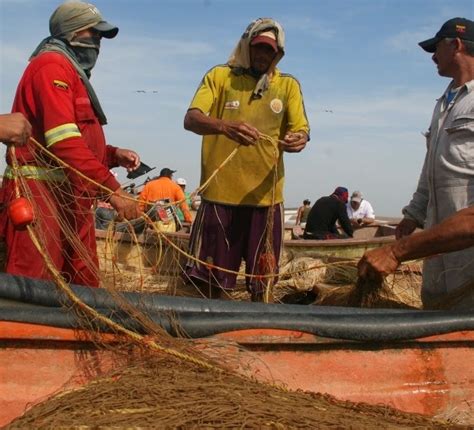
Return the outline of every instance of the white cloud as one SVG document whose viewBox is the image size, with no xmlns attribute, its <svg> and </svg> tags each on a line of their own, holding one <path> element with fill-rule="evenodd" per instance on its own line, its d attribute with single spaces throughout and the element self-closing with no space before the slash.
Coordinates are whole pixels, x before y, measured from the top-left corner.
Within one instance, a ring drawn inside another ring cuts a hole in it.
<svg viewBox="0 0 474 430">
<path fill-rule="evenodd" d="M 320 21 L 313 18 L 307 17 L 287 17 L 285 20 L 285 29 L 286 33 L 290 33 L 297 34 L 297 32 L 302 32 L 313 37 L 323 40 L 328 40 L 333 38 L 337 32 L 334 28 L 329 25 L 324 21 Z"/>
<path fill-rule="evenodd" d="M 0 0 L 0 6 L 3 5 L 10 4 L 14 4 L 14 5 L 30 3 L 33 4 L 37 2 L 37 0 Z"/>
<path fill-rule="evenodd" d="M 311 11 L 292 18 L 285 2 L 247 2 L 249 7 L 237 9 L 231 20 L 228 14 L 229 2 L 212 0 L 212 8 L 196 9 L 190 0 L 186 5 L 196 13 L 176 23 L 176 8 L 184 7 L 183 2 L 146 2 L 148 7 L 137 7 L 134 2 L 103 2 L 97 4 L 102 11 L 122 17 L 120 38 L 104 41 L 92 82 L 110 121 L 105 130 L 110 144 L 136 149 L 146 162 L 159 168 L 166 166 L 178 169 L 179 175 L 187 178 L 191 188 L 197 187 L 200 171 L 200 137 L 183 129 L 183 117 L 201 77 L 213 65 L 225 61 L 238 36 L 250 19 L 263 9 L 285 14 L 282 21 L 294 47 L 285 58 L 285 69 L 303 79 L 306 105 L 312 128 L 312 140 L 302 154 L 286 154 L 286 205 L 297 206 L 306 196 L 313 200 L 329 193 L 338 185 L 361 189 L 380 215 L 397 215 L 414 190 L 424 154 L 424 143 L 420 132 L 426 129 L 432 110 L 439 80 L 435 73 L 429 76 L 414 76 L 416 82 L 398 79 L 397 71 L 419 70 L 415 56 L 392 54 L 419 49 L 417 43 L 435 33 L 444 20 L 458 13 L 443 11 L 447 16 L 440 17 L 435 11 L 427 18 L 424 10 L 431 4 L 428 0 L 422 7 L 400 2 L 401 14 L 413 12 L 423 18 L 415 31 L 403 29 L 387 39 L 367 38 L 367 46 L 359 51 L 346 36 L 363 30 L 374 17 L 385 11 L 385 2 L 306 2 L 301 10 Z M 57 4 L 48 0 L 49 8 L 45 8 L 42 0 L 0 0 L 22 19 L 23 26 L 12 27 L 2 35 L 1 59 L 2 109 L 9 109 L 16 86 L 32 50 L 45 34 L 50 13 Z M 339 34 L 332 26 L 335 9 L 344 23 Z M 394 72 L 374 80 L 370 77 L 374 69 Z M 312 39 L 331 41 L 310 47 Z M 377 53 L 382 41 L 385 48 L 379 57 L 367 53 Z M 135 27 L 141 16 L 146 23 L 142 28 Z M 386 18 L 391 24 L 399 18 L 395 16 Z M 131 15 L 119 15 L 127 10 Z M 143 88 L 147 93 L 135 93 Z M 157 21 L 149 19 L 154 13 Z M 333 113 L 322 112 L 329 108 Z"/>
<path fill-rule="evenodd" d="M 411 89 L 404 89 L 398 90 L 390 89 L 374 95 L 368 94 L 361 94 L 357 96 L 342 96 L 333 98 L 330 108 L 331 112 L 325 112 L 326 109 L 313 102 L 307 103 L 307 110 L 316 127 L 323 122 L 325 127 L 349 127 L 357 129 L 376 129 L 384 127 L 404 129 L 408 125 L 418 124 L 421 129 L 425 128 L 434 103 L 435 98 L 433 94 L 425 91 L 415 91 Z"/>
<path fill-rule="evenodd" d="M 429 38 L 432 31 L 429 27 L 424 27 L 416 31 L 405 30 L 388 38 L 386 41 L 386 45 L 395 51 L 399 52 L 410 53 L 415 53 L 420 49 L 418 45 L 419 41 L 425 40 Z"/>
<path fill-rule="evenodd" d="M 3 43 L 0 49 L 1 57 L 2 64 L 17 65 L 26 65 L 27 59 L 30 53 L 26 48 Z"/>
<path fill-rule="evenodd" d="M 425 153 L 425 142 L 421 132 L 426 130 L 434 104 L 435 95 L 427 91 L 388 88 L 373 94 L 365 94 L 361 97 L 334 96 L 330 107 L 333 113 L 327 112 L 316 103 L 310 102 L 307 107 L 309 119 L 312 126 L 312 139 L 305 150 L 299 155 L 286 154 L 286 181 L 285 198 L 287 206 L 297 206 L 303 198 L 309 198 L 313 201 L 320 197 L 329 193 L 338 185 L 347 186 L 350 190 L 361 189 L 374 206 L 378 215 L 397 216 L 403 206 L 407 204 L 415 188 Z"/>
<path fill-rule="evenodd" d="M 179 86 L 190 79 L 189 65 L 204 56 L 214 53 L 214 47 L 206 43 L 189 41 L 153 38 L 125 38 L 118 44 L 113 41 L 103 44 L 98 64 L 94 72 L 94 81 L 98 86 L 118 88 L 122 91 L 126 89 L 132 91 L 140 89 L 149 90 L 159 90 L 162 95 L 166 88 L 167 92 L 174 88 L 174 83 Z M 198 84 L 197 78 L 194 85 Z M 162 84 L 166 81 L 166 86 Z"/>
</svg>

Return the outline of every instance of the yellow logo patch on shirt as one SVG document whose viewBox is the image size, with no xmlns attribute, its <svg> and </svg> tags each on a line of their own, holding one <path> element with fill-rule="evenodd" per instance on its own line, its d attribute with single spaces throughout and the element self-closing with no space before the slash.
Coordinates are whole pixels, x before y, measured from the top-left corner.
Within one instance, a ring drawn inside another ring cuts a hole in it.
<svg viewBox="0 0 474 430">
<path fill-rule="evenodd" d="M 270 102 L 270 107 L 273 112 L 277 114 L 281 113 L 283 109 L 283 103 L 280 99 L 276 98 Z"/>
<path fill-rule="evenodd" d="M 62 81 L 58 80 L 53 80 L 53 82 L 54 86 L 63 90 L 67 90 L 69 88 L 68 84 Z"/>
<path fill-rule="evenodd" d="M 239 109 L 240 105 L 240 102 L 237 100 L 233 101 L 227 101 L 224 106 L 224 109 L 228 109 L 235 110 Z"/>
</svg>

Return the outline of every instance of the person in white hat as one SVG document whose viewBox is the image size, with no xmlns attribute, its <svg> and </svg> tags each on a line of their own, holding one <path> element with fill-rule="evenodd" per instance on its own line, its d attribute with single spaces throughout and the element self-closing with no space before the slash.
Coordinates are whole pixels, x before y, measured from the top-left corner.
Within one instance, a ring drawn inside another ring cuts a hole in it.
<svg viewBox="0 0 474 430">
<path fill-rule="evenodd" d="M 360 191 L 354 191 L 351 196 L 350 200 L 347 205 L 347 213 L 353 227 L 358 227 L 371 224 L 375 221 L 375 216 L 374 211 L 372 205 L 368 201 L 364 199 Z"/>
<path fill-rule="evenodd" d="M 186 202 L 188 206 L 188 208 L 192 208 L 192 203 L 191 194 L 186 191 L 187 180 L 181 177 L 176 180 L 176 182 L 181 188 L 185 196 Z M 179 206 L 177 209 L 177 215 L 180 221 L 182 222 L 186 221 L 185 216 L 183 212 Z"/>
<path fill-rule="evenodd" d="M 176 181 L 176 183 L 182 187 L 183 190 L 183 192 L 187 184 L 186 180 L 183 178 L 178 178 Z"/>
</svg>

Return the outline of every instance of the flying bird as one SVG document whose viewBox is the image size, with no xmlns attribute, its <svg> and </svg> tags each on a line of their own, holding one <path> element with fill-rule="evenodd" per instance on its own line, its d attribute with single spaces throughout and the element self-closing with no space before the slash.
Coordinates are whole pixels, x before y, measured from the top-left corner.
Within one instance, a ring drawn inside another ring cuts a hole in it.
<svg viewBox="0 0 474 430">
<path fill-rule="evenodd" d="M 158 91 L 156 90 L 136 90 L 133 92 L 140 93 L 158 93 Z"/>
</svg>

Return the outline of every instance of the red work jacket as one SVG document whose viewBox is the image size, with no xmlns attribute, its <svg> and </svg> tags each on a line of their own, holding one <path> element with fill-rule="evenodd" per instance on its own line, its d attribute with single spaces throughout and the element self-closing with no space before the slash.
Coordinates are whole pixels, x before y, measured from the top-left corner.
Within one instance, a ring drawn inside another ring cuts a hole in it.
<svg viewBox="0 0 474 430">
<path fill-rule="evenodd" d="M 12 111 L 23 113 L 33 126 L 33 137 L 55 155 L 86 176 L 112 190 L 116 190 L 120 185 L 108 169 L 117 166 L 115 155 L 117 148 L 106 145 L 103 131 L 91 103 L 85 86 L 76 70 L 66 57 L 57 52 L 46 52 L 34 58 L 27 67 L 18 87 Z M 30 143 L 24 147 L 17 148 L 16 153 L 20 163 L 36 165 L 35 155 L 40 151 Z M 94 186 L 81 181 L 82 185 L 93 196 L 97 190 Z"/>
</svg>

